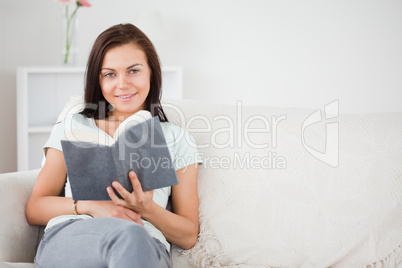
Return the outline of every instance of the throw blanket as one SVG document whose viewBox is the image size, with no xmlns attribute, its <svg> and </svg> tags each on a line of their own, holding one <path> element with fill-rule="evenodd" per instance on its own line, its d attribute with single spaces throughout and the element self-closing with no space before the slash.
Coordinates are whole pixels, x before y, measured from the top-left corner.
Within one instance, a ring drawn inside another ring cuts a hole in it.
<svg viewBox="0 0 402 268">
<path fill-rule="evenodd" d="M 242 107 L 239 123 L 239 107 L 208 104 L 204 109 L 194 106 L 198 103 L 184 102 L 179 105 L 186 118 L 186 122 L 176 113 L 166 109 L 169 121 L 183 126 L 193 117 L 192 110 L 204 110 L 203 116 L 186 126 L 193 135 L 204 158 L 204 163 L 199 170 L 200 232 L 198 241 L 192 249 L 183 252 L 195 267 L 393 267 L 402 260 L 402 113 L 326 116 L 323 111 L 321 122 L 312 119 L 313 109 L 285 109 L 261 107 Z M 246 128 L 246 120 L 253 117 L 249 122 L 253 129 L 270 129 L 270 133 L 254 131 L 246 136 L 240 128 Z M 272 128 L 275 119 L 282 118 L 276 129 Z M 208 128 L 206 121 L 211 123 L 211 131 L 204 131 Z M 255 145 L 268 144 L 267 148 L 259 148 Z M 333 155 L 328 158 L 324 157 L 325 153 Z M 196 128 L 205 130 L 196 132 Z"/>
</svg>

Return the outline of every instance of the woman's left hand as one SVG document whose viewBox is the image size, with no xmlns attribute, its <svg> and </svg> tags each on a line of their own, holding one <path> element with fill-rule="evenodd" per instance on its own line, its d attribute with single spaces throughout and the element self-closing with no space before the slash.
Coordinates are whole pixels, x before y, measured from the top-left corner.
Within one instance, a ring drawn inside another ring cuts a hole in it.
<svg viewBox="0 0 402 268">
<path fill-rule="evenodd" d="M 115 193 L 111 187 L 107 187 L 107 191 L 112 201 L 116 204 L 130 209 L 139 214 L 143 216 L 151 209 L 153 202 L 153 195 L 154 191 L 153 190 L 145 192 L 142 189 L 141 184 L 135 172 L 131 170 L 128 175 L 131 181 L 133 188 L 133 192 L 128 192 L 119 182 L 115 181 L 111 184 L 117 191 L 123 199 L 120 199 Z"/>
</svg>

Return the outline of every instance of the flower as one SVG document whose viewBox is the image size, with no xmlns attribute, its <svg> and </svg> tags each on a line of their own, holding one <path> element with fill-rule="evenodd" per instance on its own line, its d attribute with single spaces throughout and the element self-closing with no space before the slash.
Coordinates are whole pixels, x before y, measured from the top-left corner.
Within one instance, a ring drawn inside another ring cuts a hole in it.
<svg viewBox="0 0 402 268">
<path fill-rule="evenodd" d="M 78 3 L 82 6 L 86 7 L 90 7 L 91 6 L 89 2 L 86 0 L 78 0 L 77 3 Z"/>
<path fill-rule="evenodd" d="M 81 6 L 85 7 L 89 7 L 91 6 L 88 0 L 57 0 L 65 9 L 65 18 L 67 23 L 66 24 L 66 46 L 64 58 L 64 63 L 67 64 L 70 50 L 71 42 L 72 44 L 73 35 L 71 27 L 71 24 L 73 19 L 76 15 L 77 11 Z M 69 12 L 69 6 L 74 3 L 76 4 L 75 8 L 71 14 Z"/>
<path fill-rule="evenodd" d="M 58 2 L 63 6 L 71 4 L 75 2 L 75 0 L 57 0 L 57 2 Z"/>
</svg>

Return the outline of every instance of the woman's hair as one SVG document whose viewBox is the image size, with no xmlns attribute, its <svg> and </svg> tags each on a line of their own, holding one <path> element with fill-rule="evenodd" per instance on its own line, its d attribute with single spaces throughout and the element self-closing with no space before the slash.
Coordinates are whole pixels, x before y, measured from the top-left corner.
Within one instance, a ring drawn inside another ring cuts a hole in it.
<svg viewBox="0 0 402 268">
<path fill-rule="evenodd" d="M 149 39 L 142 31 L 132 24 L 119 24 L 109 28 L 99 35 L 94 44 L 90 53 L 86 69 L 85 88 L 85 108 L 79 113 L 88 117 L 92 117 L 96 119 L 103 119 L 108 117 L 108 111 L 111 106 L 104 97 L 101 90 L 99 79 L 104 57 L 107 51 L 115 47 L 131 43 L 136 45 L 145 53 L 148 65 L 150 69 L 150 90 L 145 102 L 146 109 L 154 116 L 158 116 L 161 122 L 167 122 L 168 120 L 163 110 L 160 102 L 161 98 L 161 92 L 162 76 L 159 58 L 153 45 Z"/>
</svg>

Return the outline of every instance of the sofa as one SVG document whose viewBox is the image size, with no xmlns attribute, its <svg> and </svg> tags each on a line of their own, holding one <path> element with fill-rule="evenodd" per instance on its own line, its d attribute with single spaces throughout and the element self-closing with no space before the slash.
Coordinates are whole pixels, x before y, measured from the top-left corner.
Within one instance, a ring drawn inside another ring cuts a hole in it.
<svg viewBox="0 0 402 268">
<path fill-rule="evenodd" d="M 195 139 L 202 162 L 198 176 L 200 232 L 198 240 L 193 248 L 185 251 L 173 245 L 171 252 L 173 267 L 402 267 L 402 113 L 342 114 L 337 100 L 316 109 L 251 106 L 243 106 L 240 101 L 231 106 L 191 100 L 165 100 L 163 105 L 169 121 L 187 129 Z M 25 216 L 25 207 L 39 170 L 0 174 L 0 267 L 34 267 L 33 260 L 37 246 L 43 233 L 43 227 L 28 225 Z M 64 109 L 70 110 L 71 103 Z"/>
</svg>

